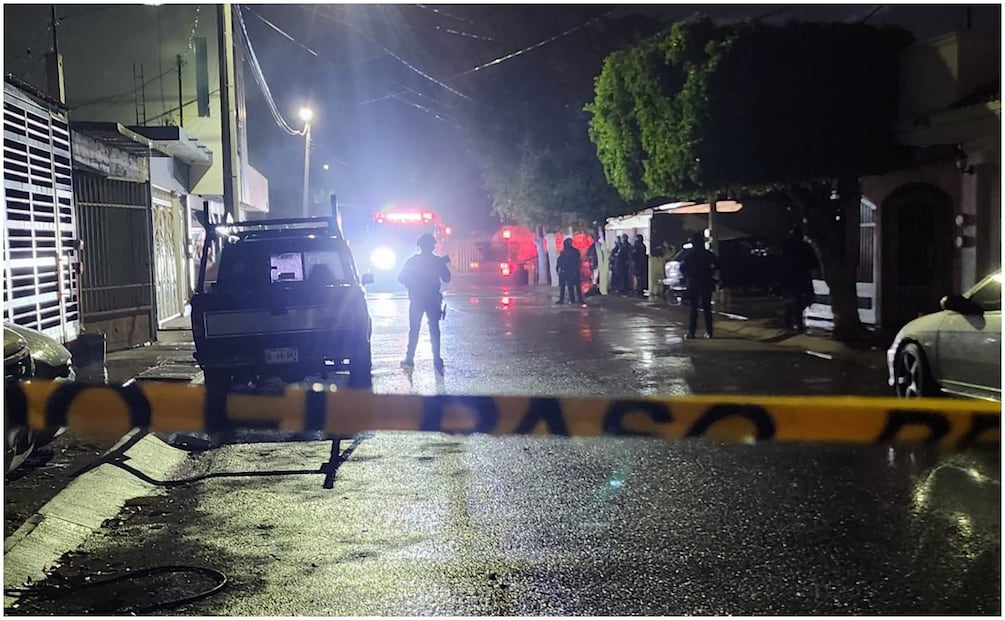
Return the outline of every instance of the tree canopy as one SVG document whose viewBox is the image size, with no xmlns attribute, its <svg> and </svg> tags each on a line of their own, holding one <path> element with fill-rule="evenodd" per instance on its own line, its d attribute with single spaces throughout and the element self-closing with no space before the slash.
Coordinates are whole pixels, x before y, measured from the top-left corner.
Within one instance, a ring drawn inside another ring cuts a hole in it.
<svg viewBox="0 0 1005 620">
<path fill-rule="evenodd" d="M 829 23 L 791 23 L 778 27 L 757 22 L 717 25 L 703 17 L 675 23 L 668 31 L 608 57 L 597 80 L 594 101 L 586 107 L 591 114 L 590 133 L 608 181 L 626 198 L 706 197 L 712 194 L 762 193 L 796 184 L 811 183 L 881 171 L 895 162 L 898 151 L 893 139 L 893 123 L 896 117 L 897 51 L 911 39 L 904 31 L 861 24 Z"/>
<path fill-rule="evenodd" d="M 606 178 L 624 198 L 636 200 L 741 198 L 769 194 L 785 196 L 798 209 L 821 262 L 830 293 L 837 339 L 854 339 L 859 332 L 855 276 L 858 258 L 859 176 L 884 172 L 900 164 L 903 151 L 893 139 L 897 107 L 899 50 L 912 40 L 904 30 L 860 24 L 794 22 L 779 26 L 755 22 L 717 24 L 706 18 L 697 17 L 673 24 L 667 31 L 607 57 L 596 83 L 594 100 L 585 109 L 592 115 L 589 131 Z"/>
<path fill-rule="evenodd" d="M 482 167 L 485 186 L 493 201 L 493 209 L 500 216 L 526 225 L 553 228 L 604 220 L 609 215 L 622 214 L 633 208 L 607 182 L 588 135 L 589 117 L 583 108 L 593 95 L 593 81 L 605 56 L 613 50 L 636 41 L 653 32 L 653 26 L 638 16 L 618 19 L 606 18 L 533 52 L 533 56 L 500 65 L 492 79 L 472 80 L 468 88 L 477 98 L 462 123 L 471 146 Z M 555 24 L 552 30 L 559 30 L 563 25 Z"/>
</svg>

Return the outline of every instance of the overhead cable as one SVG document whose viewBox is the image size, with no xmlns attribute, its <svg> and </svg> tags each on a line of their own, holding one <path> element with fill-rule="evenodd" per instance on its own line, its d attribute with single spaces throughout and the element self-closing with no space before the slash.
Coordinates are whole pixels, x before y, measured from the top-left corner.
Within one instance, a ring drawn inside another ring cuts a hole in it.
<svg viewBox="0 0 1005 620">
<path fill-rule="evenodd" d="M 573 28 L 571 28 L 530 46 L 520 49 L 452 76 L 450 79 L 455 79 L 504 62 L 528 52 L 553 42 L 561 38 L 569 35 L 595 22 L 608 16 L 616 9 L 612 9 L 597 17 L 591 19 Z M 355 104 L 347 104 L 350 105 L 363 105 L 393 99 L 408 91 L 399 91 L 382 96 L 362 101 Z"/>
<path fill-rule="evenodd" d="M 445 83 L 426 73 L 405 60 L 395 53 L 371 37 L 353 24 L 339 18 L 319 12 L 317 14 L 328 19 L 344 25 L 352 29 L 372 43 L 376 45 L 409 69 L 427 80 L 437 85 L 451 93 L 466 100 L 471 100 L 471 98 L 463 93 L 451 87 Z"/>
<path fill-rule="evenodd" d="M 473 73 L 492 66 L 499 64 L 528 52 L 546 45 L 571 34 L 604 18 L 612 13 L 617 9 L 612 9 L 604 13 L 583 23 L 535 44 L 516 51 L 468 70 L 461 73 L 457 77 Z"/>
<path fill-rule="evenodd" d="M 416 4 L 417 7 L 437 13 L 453 19 L 473 24 L 475 22 L 469 19 L 450 14 L 434 7 L 423 4 Z"/>
<path fill-rule="evenodd" d="M 305 135 L 306 131 L 306 127 L 302 130 L 296 130 L 284 119 L 273 97 L 270 89 L 262 71 L 248 33 L 246 27 L 242 12 L 239 5 L 237 12 L 238 19 L 249 54 L 252 74 L 256 82 L 259 86 L 266 100 L 268 107 L 274 118 L 278 126 L 284 131 L 290 135 L 299 136 Z"/>
<path fill-rule="evenodd" d="M 318 53 L 300 42 L 254 10 L 249 7 L 249 12 L 275 31 L 300 47 L 315 57 L 318 57 Z"/>
</svg>

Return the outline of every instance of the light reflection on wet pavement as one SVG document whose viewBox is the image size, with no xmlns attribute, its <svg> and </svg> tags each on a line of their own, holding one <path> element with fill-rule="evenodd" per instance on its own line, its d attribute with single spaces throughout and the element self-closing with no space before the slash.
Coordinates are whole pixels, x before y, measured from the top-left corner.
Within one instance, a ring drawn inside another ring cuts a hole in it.
<svg viewBox="0 0 1005 620">
<path fill-rule="evenodd" d="M 407 298 L 402 294 L 371 294 L 370 307 L 374 323 L 374 390 L 379 393 L 527 395 L 632 396 L 670 396 L 696 393 L 889 395 L 881 352 L 876 352 L 872 369 L 843 361 L 814 358 L 799 351 L 737 338 L 685 341 L 682 327 L 649 313 L 633 314 L 588 300 L 589 307 L 554 304 L 554 296 L 540 291 L 488 287 L 475 293 L 468 289 L 446 295 L 448 310 L 443 326 L 443 355 L 448 369 L 442 378 L 434 374 L 427 328 L 422 328 L 412 377 L 399 368 L 407 342 Z"/>
</svg>

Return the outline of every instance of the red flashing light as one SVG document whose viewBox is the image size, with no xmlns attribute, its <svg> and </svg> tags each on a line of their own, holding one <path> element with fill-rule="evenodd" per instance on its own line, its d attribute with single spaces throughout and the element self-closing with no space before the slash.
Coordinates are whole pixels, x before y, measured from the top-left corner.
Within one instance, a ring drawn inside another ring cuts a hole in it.
<svg viewBox="0 0 1005 620">
<path fill-rule="evenodd" d="M 446 227 L 444 230 L 445 235 L 449 235 L 448 236 L 452 234 L 452 230 L 451 227 Z"/>
<path fill-rule="evenodd" d="M 432 221 L 433 219 L 433 214 L 429 212 L 425 212 L 421 214 L 421 217 L 424 223 L 428 223 Z"/>
<path fill-rule="evenodd" d="M 502 234 L 503 239 L 508 240 L 510 239 L 512 235 L 512 231 L 508 229 L 504 229 L 503 233 Z"/>
<path fill-rule="evenodd" d="M 511 298 L 507 296 L 505 296 L 501 298 L 501 305 L 505 307 L 507 307 L 511 305 Z"/>
<path fill-rule="evenodd" d="M 501 274 L 505 277 L 510 277 L 512 268 L 509 263 L 501 263 L 500 266 Z"/>
</svg>

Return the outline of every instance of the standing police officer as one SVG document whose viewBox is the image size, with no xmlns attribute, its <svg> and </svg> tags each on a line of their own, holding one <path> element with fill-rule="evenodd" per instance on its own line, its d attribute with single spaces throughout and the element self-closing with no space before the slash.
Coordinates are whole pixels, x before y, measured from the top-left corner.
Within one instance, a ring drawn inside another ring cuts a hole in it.
<svg viewBox="0 0 1005 620">
<path fill-rule="evenodd" d="M 563 245 L 563 249 L 557 260 L 557 269 L 559 278 L 560 296 L 556 304 L 563 304 L 567 289 L 569 294 L 569 304 L 579 303 L 584 304 L 581 282 L 580 270 L 581 266 L 581 255 L 578 249 L 573 246 L 572 238 L 565 238 Z"/>
<path fill-rule="evenodd" d="M 711 308 L 711 299 L 714 286 L 714 273 L 718 266 L 718 261 L 716 255 L 705 248 L 704 236 L 700 233 L 694 233 L 690 239 L 692 246 L 683 257 L 680 269 L 687 279 L 687 295 L 689 306 L 689 320 L 687 338 L 694 339 L 697 325 L 697 314 L 699 307 L 703 310 L 705 329 L 705 338 L 713 338 L 713 320 Z"/>
<path fill-rule="evenodd" d="M 792 227 L 782 249 L 783 265 L 782 281 L 785 304 L 784 327 L 802 331 L 806 330 L 804 315 L 805 309 L 813 302 L 814 294 L 812 275 L 818 264 L 813 248 L 805 241 L 801 227 Z"/>
<path fill-rule="evenodd" d="M 407 260 L 398 277 L 399 282 L 406 286 L 409 296 L 409 327 L 408 346 L 405 359 L 401 363 L 402 367 L 408 369 L 414 367 L 414 356 L 423 315 L 427 317 L 435 368 L 438 373 L 444 374 L 444 363 L 441 356 L 440 328 L 439 323 L 442 312 L 442 297 L 439 283 L 451 281 L 451 275 L 447 267 L 448 257 L 437 256 L 433 253 L 436 243 L 435 238 L 430 234 L 424 234 L 417 241 L 420 252 Z"/>
</svg>

